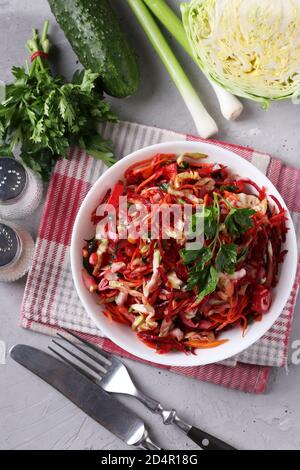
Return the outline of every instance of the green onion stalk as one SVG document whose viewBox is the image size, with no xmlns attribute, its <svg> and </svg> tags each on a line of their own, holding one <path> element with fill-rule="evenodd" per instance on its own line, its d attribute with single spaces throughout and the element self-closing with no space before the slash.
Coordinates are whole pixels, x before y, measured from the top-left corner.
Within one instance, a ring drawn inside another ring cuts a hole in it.
<svg viewBox="0 0 300 470">
<path fill-rule="evenodd" d="M 144 2 L 152 12 L 161 22 L 164 26 L 178 42 L 186 52 L 194 61 L 199 66 L 195 57 L 184 29 L 182 22 L 170 7 L 166 4 L 165 0 L 144 0 Z M 213 88 L 218 100 L 222 114 L 227 120 L 235 120 L 241 113 L 243 109 L 242 103 L 232 94 L 212 80 L 208 80 Z"/>
<path fill-rule="evenodd" d="M 142 27 L 167 70 L 186 104 L 195 123 L 199 135 L 203 138 L 208 138 L 217 133 L 218 127 L 213 119 L 206 110 L 188 78 L 171 49 L 156 23 L 152 15 L 147 7 L 142 0 L 127 0 L 129 5 Z"/>
</svg>

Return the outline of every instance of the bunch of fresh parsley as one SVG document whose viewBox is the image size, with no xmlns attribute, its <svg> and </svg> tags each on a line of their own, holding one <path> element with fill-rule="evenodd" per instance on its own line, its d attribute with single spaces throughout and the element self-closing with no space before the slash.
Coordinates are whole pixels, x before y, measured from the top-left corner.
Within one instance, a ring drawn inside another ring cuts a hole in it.
<svg viewBox="0 0 300 470">
<path fill-rule="evenodd" d="M 110 121 L 115 122 L 116 118 L 110 111 L 109 105 L 103 100 L 103 96 L 95 88 L 95 82 L 99 75 L 87 70 L 75 73 L 71 83 L 66 83 L 63 77 L 52 75 L 46 59 L 50 46 L 47 34 L 48 28 L 48 22 L 46 20 L 41 38 L 35 29 L 32 37 L 27 44 L 28 51 L 36 56 L 30 65 L 25 68 L 15 67 L 11 70 L 15 78 L 14 82 L 6 86 L 6 92 L 5 101 L 0 104 L 0 156 L 14 156 L 15 149 L 20 147 L 20 156 L 25 164 L 41 175 L 44 180 L 48 180 L 52 169 L 56 161 L 61 157 L 67 157 L 69 148 L 75 145 L 79 147 L 95 158 L 103 160 L 108 166 L 114 163 L 111 142 L 103 139 L 97 132 L 97 124 L 102 121 Z"/>
<path fill-rule="evenodd" d="M 198 218 L 203 218 L 202 223 L 199 227 L 203 232 L 206 245 L 197 250 L 192 250 L 182 249 L 180 253 L 183 262 L 188 268 L 189 277 L 187 287 L 191 289 L 197 288 L 198 292 L 198 300 L 202 300 L 207 295 L 215 291 L 218 283 L 218 272 L 225 272 L 232 275 L 235 271 L 236 265 L 246 257 L 247 253 L 247 249 L 243 246 L 238 257 L 239 245 L 233 242 L 225 244 L 220 241 L 219 233 L 224 224 L 227 231 L 233 239 L 238 239 L 254 224 L 251 217 L 256 211 L 248 208 L 236 208 L 232 207 L 225 201 L 230 206 L 230 210 L 223 223 L 220 220 L 220 208 L 218 199 L 218 195 L 214 192 L 214 202 L 213 206 L 206 207 L 203 212 L 194 214 L 191 220 L 191 228 L 193 235 L 199 222 Z"/>
</svg>

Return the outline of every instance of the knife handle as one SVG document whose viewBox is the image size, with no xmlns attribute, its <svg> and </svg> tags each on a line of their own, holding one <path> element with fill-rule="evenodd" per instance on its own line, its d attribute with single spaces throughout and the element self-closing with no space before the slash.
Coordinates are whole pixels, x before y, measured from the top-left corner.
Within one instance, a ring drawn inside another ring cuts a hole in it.
<svg viewBox="0 0 300 470">
<path fill-rule="evenodd" d="M 236 449 L 228 444 L 217 438 L 193 426 L 192 426 L 187 434 L 188 438 L 189 436 L 194 442 L 205 450 L 236 450 Z"/>
<path fill-rule="evenodd" d="M 195 427 L 190 425 L 181 419 L 177 414 L 176 410 L 173 409 L 171 410 L 164 409 L 162 405 L 157 401 L 149 397 L 139 390 L 136 389 L 135 396 L 137 398 L 154 413 L 160 414 L 165 425 L 174 424 L 191 439 L 200 447 L 204 450 L 236 450 L 235 448 L 215 437 Z"/>
</svg>

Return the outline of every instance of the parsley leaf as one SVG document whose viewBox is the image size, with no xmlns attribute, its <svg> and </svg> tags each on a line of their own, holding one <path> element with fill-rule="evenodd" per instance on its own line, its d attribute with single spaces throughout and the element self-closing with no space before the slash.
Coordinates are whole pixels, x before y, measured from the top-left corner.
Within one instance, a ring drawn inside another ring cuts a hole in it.
<svg viewBox="0 0 300 470">
<path fill-rule="evenodd" d="M 199 250 L 191 250 L 183 249 L 179 251 L 183 262 L 185 265 L 189 264 L 193 262 L 198 258 L 199 254 Z"/>
<path fill-rule="evenodd" d="M 204 233 L 205 237 L 209 240 L 214 238 L 216 234 L 217 230 L 217 211 L 215 207 L 206 207 L 204 211 Z"/>
<path fill-rule="evenodd" d="M 230 274 L 234 274 L 235 268 L 237 261 L 237 254 L 238 246 L 235 244 L 223 244 L 220 248 L 216 257 L 216 267 L 219 272 L 226 272 Z"/>
<path fill-rule="evenodd" d="M 204 233 L 206 240 L 213 240 L 217 236 L 218 228 L 220 220 L 220 209 L 218 200 L 218 196 L 214 192 L 214 205 L 205 207 L 203 211 L 194 213 L 191 218 L 190 229 L 190 236 L 198 236 Z"/>
<path fill-rule="evenodd" d="M 216 269 L 212 266 L 211 265 L 209 270 L 207 270 L 205 286 L 199 293 L 198 296 L 198 300 L 200 301 L 206 296 L 215 291 L 216 288 L 218 283 L 218 273 Z"/>
<path fill-rule="evenodd" d="M 216 234 L 217 230 L 217 215 L 215 207 L 206 207 L 202 212 L 198 212 L 192 215 L 191 220 L 190 233 L 194 235 L 194 236 L 198 235 L 198 236 L 204 233 L 206 239 L 209 240 L 214 238 Z"/>
<path fill-rule="evenodd" d="M 216 213 L 214 207 L 207 207 L 201 212 L 197 212 L 191 216 L 190 235 L 197 236 L 204 234 L 206 239 L 209 240 L 213 239 L 215 237 L 217 229 L 217 224 Z"/>
<path fill-rule="evenodd" d="M 162 183 L 158 185 L 160 189 L 161 189 L 165 192 L 169 191 L 168 190 L 169 184 L 165 182 L 163 183 Z"/>
<path fill-rule="evenodd" d="M 180 250 L 180 254 L 184 264 L 186 265 L 191 263 L 195 261 L 197 261 L 198 267 L 200 263 L 202 265 L 209 261 L 212 257 L 212 253 L 209 247 L 203 247 L 199 250 L 190 250 L 184 249 Z"/>
<path fill-rule="evenodd" d="M 244 208 L 240 209 L 232 208 L 226 218 L 224 222 L 229 234 L 232 236 L 238 237 L 242 234 L 246 232 L 249 228 L 253 227 L 253 222 L 251 218 L 252 215 L 255 214 L 255 210 L 248 208 Z"/>
<path fill-rule="evenodd" d="M 182 253 L 184 250 L 181 250 L 181 256 L 183 256 L 184 262 L 191 262 L 195 261 L 195 264 L 189 268 L 189 276 L 187 286 L 188 290 L 192 290 L 194 287 L 198 287 L 199 292 L 198 299 L 201 300 L 216 289 L 218 281 L 218 274 L 216 269 L 210 264 L 208 264 L 212 259 L 213 254 L 209 247 L 204 247 L 199 250 L 185 250 L 186 253 Z"/>
<path fill-rule="evenodd" d="M 91 155 L 96 159 L 100 159 L 104 161 L 108 166 L 113 165 L 114 161 L 112 150 L 112 141 L 104 140 L 98 133 L 97 135 L 87 136 L 82 137 L 83 142 L 81 144 L 81 148 L 85 149 L 87 153 Z"/>
<path fill-rule="evenodd" d="M 193 289 L 196 285 L 202 288 L 204 287 L 207 281 L 207 275 L 209 268 L 206 264 L 211 261 L 213 254 L 209 247 L 203 247 L 199 250 L 181 250 L 181 254 L 184 264 L 194 263 L 188 270 L 189 274 L 187 286 L 189 290 Z"/>
<path fill-rule="evenodd" d="M 240 253 L 238 258 L 237 259 L 237 263 L 239 263 L 243 261 L 247 258 L 248 250 L 248 248 L 247 247 L 243 247 Z"/>
<path fill-rule="evenodd" d="M 187 289 L 190 290 L 194 289 L 196 287 L 200 288 L 204 288 L 206 285 L 209 268 L 204 268 L 202 269 L 193 269 L 189 270 L 189 276 L 187 285 Z"/>
<path fill-rule="evenodd" d="M 222 244 L 220 237 L 220 227 L 224 225 L 220 220 L 220 208 L 218 194 L 213 193 L 214 201 L 212 206 L 205 207 L 203 212 L 194 214 L 191 219 L 192 235 L 204 233 L 205 239 L 209 241 L 209 246 L 205 246 L 197 250 L 192 250 L 182 249 L 179 253 L 184 264 L 188 266 L 188 276 L 187 289 L 191 290 L 196 288 L 198 292 L 198 299 L 201 300 L 206 296 L 215 291 L 218 283 L 218 272 L 225 272 L 229 274 L 233 274 L 236 268 L 237 263 L 246 258 L 248 248 L 244 247 L 238 257 L 239 246 L 234 243 Z M 248 208 L 242 209 L 232 208 L 225 219 L 224 223 L 229 234 L 234 237 L 238 237 L 254 225 L 251 216 L 256 212 Z"/>
<path fill-rule="evenodd" d="M 233 185 L 223 185 L 220 187 L 220 191 L 222 192 L 226 191 L 233 192 L 237 191 L 239 188 L 238 186 L 231 184 Z"/>
</svg>

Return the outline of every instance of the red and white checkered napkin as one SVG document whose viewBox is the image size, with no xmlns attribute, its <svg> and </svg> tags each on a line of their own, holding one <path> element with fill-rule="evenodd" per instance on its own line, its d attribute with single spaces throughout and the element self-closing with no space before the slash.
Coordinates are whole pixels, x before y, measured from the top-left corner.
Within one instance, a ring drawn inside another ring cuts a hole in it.
<svg viewBox="0 0 300 470">
<path fill-rule="evenodd" d="M 69 250 L 73 224 L 80 205 L 90 187 L 105 170 L 103 163 L 95 160 L 76 149 L 71 152 L 68 160 L 61 160 L 57 164 L 51 180 L 37 238 L 35 256 L 28 278 L 22 306 L 22 326 L 36 331 L 53 334 L 56 328 L 65 327 L 80 332 L 109 351 L 129 357 L 128 353 L 122 350 L 109 340 L 102 337 L 101 333 L 87 315 L 78 298 L 72 280 Z M 234 358 L 224 363 L 197 367 L 169 367 L 172 371 L 188 376 L 244 391 L 259 393 L 264 392 L 271 366 L 284 366 L 286 363 L 291 324 L 300 278 L 299 276 L 286 306 L 280 317 L 267 334 L 251 347 Z M 285 165 L 279 160 L 251 149 L 222 142 L 213 142 L 224 148 L 228 148 L 250 161 L 267 175 L 283 196 L 291 212 L 297 232 L 300 233 L 300 171 Z M 115 124 L 106 124 L 100 127 L 103 135 L 113 141 L 117 156 L 124 156 L 139 148 L 159 142 L 177 140 L 198 140 L 193 137 L 169 131 L 126 122 Z"/>
</svg>

